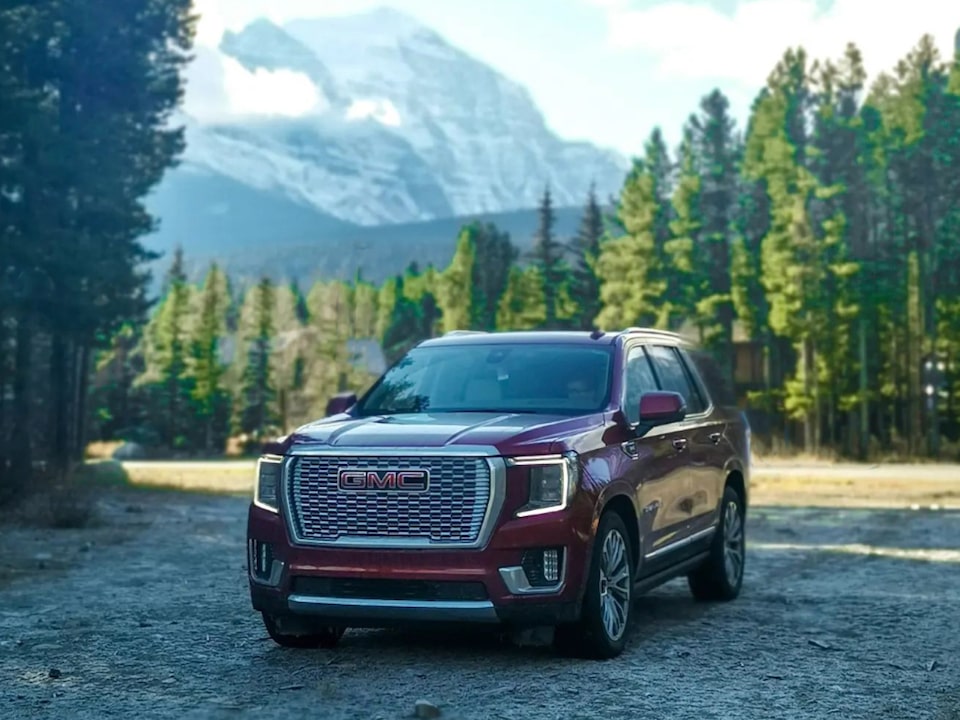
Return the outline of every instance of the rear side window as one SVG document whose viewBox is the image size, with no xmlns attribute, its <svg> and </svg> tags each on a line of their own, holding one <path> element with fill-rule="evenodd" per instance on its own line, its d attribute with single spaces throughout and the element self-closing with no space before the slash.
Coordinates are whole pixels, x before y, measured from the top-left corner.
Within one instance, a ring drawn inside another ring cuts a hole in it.
<svg viewBox="0 0 960 720">
<path fill-rule="evenodd" d="M 715 359 L 702 350 L 688 350 L 686 353 L 702 379 L 714 401 L 718 406 L 733 407 L 737 406 L 737 399 L 730 380 L 724 375 Z"/>
<path fill-rule="evenodd" d="M 689 376 L 681 358 L 675 348 L 663 346 L 650 345 L 648 351 L 659 379 L 662 390 L 679 393 L 685 400 L 689 414 L 694 415 L 704 412 L 706 404 Z"/>
</svg>

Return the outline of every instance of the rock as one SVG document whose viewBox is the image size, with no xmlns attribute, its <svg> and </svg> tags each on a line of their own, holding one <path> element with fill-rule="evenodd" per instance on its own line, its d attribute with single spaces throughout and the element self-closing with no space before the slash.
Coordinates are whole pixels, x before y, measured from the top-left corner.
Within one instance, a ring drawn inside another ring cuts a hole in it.
<svg viewBox="0 0 960 720">
<path fill-rule="evenodd" d="M 48 673 L 49 679 L 58 679 L 62 677 L 62 674 L 60 670 L 56 668 L 51 668 Z"/>
<path fill-rule="evenodd" d="M 113 460 L 141 460 L 148 459 L 148 453 L 145 447 L 137 443 L 130 442 L 126 442 L 115 450 L 112 456 Z"/>
<path fill-rule="evenodd" d="M 415 704 L 414 716 L 422 720 L 427 720 L 440 717 L 441 713 L 439 707 L 425 700 L 418 700 Z"/>
</svg>

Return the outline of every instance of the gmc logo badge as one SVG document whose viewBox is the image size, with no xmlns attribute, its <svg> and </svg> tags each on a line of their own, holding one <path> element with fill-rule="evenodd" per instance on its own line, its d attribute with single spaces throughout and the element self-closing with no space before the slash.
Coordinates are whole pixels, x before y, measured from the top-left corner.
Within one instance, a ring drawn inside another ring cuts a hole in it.
<svg viewBox="0 0 960 720">
<path fill-rule="evenodd" d="M 429 472 L 425 470 L 411 470 L 393 471 L 352 469 L 350 470 L 340 470 L 338 474 L 338 486 L 340 490 L 355 492 L 367 491 L 425 492 L 429 486 Z"/>
</svg>

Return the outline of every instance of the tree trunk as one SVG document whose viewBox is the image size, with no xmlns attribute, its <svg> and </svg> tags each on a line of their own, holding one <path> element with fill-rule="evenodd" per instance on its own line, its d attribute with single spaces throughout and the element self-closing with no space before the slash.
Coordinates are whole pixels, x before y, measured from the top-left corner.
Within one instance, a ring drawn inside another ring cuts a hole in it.
<svg viewBox="0 0 960 720">
<path fill-rule="evenodd" d="M 869 428 L 870 406 L 868 399 L 867 337 L 866 321 L 862 313 L 858 324 L 859 358 L 859 403 L 860 407 L 858 447 L 857 457 L 862 461 L 866 459 L 869 440 Z"/>
<path fill-rule="evenodd" d="M 90 357 L 91 351 L 88 346 L 78 348 L 76 392 L 75 407 L 75 430 L 73 451 L 73 459 L 77 462 L 82 462 L 85 456 L 87 440 L 87 405 L 90 383 Z"/>
<path fill-rule="evenodd" d="M 11 470 L 8 492 L 15 493 L 28 486 L 32 478 L 31 408 L 30 377 L 33 360 L 33 335 L 29 319 L 22 314 L 16 323 L 13 386 Z"/>
<path fill-rule="evenodd" d="M 60 333 L 55 331 L 52 338 L 50 370 L 52 394 L 53 450 L 53 464 L 55 473 L 59 479 L 63 478 L 69 466 L 70 453 L 69 438 L 70 419 L 69 382 L 69 364 L 68 355 L 69 351 L 68 342 Z"/>
<path fill-rule="evenodd" d="M 814 396 L 810 373 L 811 359 L 811 343 L 810 339 L 804 339 L 801 343 L 800 369 L 802 376 L 804 395 L 807 400 Z M 810 454 L 814 447 L 814 418 L 818 417 L 818 406 L 814 397 L 813 407 L 806 410 L 803 420 L 803 433 L 804 453 Z"/>
</svg>

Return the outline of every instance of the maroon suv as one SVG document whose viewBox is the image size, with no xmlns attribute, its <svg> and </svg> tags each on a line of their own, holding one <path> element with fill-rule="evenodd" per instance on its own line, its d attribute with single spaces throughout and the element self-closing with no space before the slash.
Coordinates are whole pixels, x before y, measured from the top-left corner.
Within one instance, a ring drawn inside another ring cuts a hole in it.
<svg viewBox="0 0 960 720">
<path fill-rule="evenodd" d="M 620 332 L 453 333 L 421 343 L 387 371 L 362 398 L 340 396 L 331 401 L 327 418 L 300 428 L 261 456 L 247 525 L 251 600 L 272 638 L 284 647 L 334 646 L 348 627 L 379 627 L 420 622 L 487 623 L 514 629 L 553 625 L 559 647 L 602 659 L 622 652 L 635 596 L 684 574 L 696 599 L 729 601 L 738 595 L 743 578 L 750 441 L 748 426 L 712 358 L 674 334 L 641 328 Z"/>
</svg>

